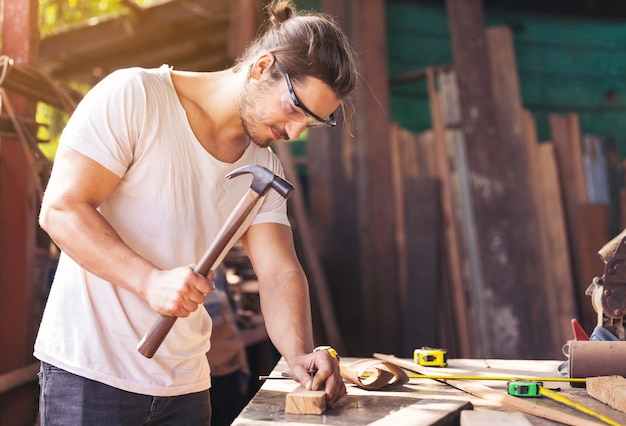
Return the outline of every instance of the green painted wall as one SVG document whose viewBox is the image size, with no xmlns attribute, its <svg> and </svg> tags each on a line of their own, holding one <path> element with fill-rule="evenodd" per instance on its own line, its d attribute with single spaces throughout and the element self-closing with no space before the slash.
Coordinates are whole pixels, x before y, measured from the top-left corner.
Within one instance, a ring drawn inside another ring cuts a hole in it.
<svg viewBox="0 0 626 426">
<path fill-rule="evenodd" d="M 536 119 L 540 140 L 550 139 L 548 116 L 552 113 L 578 112 L 583 133 L 616 138 L 621 154 L 626 153 L 626 53 L 626 23 L 594 21 L 579 19 L 551 18 L 522 14 L 485 12 L 486 25 L 508 25 L 513 32 L 523 106 L 531 110 Z M 437 64 L 451 64 L 452 58 L 446 13 L 443 7 L 393 3 L 388 3 L 386 20 L 388 37 L 389 71 L 391 76 Z M 425 81 L 416 82 L 391 85 L 391 115 L 394 122 L 414 131 L 423 131 L 431 127 Z"/>
</svg>

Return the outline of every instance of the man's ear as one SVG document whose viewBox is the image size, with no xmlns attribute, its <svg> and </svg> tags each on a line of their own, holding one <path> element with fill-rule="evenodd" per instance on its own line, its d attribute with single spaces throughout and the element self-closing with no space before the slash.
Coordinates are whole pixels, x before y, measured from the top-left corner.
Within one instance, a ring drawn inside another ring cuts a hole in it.
<svg viewBox="0 0 626 426">
<path fill-rule="evenodd" d="M 269 52 L 265 52 L 258 57 L 252 65 L 250 71 L 250 77 L 257 80 L 261 79 L 264 73 L 266 73 L 269 69 L 275 62 L 275 57 L 273 53 Z"/>
</svg>

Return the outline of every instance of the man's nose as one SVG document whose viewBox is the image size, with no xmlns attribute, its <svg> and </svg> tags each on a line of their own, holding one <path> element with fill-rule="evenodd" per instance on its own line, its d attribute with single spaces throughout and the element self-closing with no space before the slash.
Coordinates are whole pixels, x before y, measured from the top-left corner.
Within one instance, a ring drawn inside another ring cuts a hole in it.
<svg viewBox="0 0 626 426">
<path fill-rule="evenodd" d="M 294 121 L 290 121 L 285 127 L 285 129 L 288 135 L 289 139 L 294 140 L 295 140 L 299 139 L 300 135 L 305 131 L 307 127 L 307 123 L 303 123 Z"/>
</svg>

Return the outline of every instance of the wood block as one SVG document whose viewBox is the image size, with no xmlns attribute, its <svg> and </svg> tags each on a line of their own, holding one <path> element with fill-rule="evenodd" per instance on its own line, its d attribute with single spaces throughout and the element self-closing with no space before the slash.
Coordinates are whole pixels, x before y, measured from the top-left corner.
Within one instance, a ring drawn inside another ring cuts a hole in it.
<svg viewBox="0 0 626 426">
<path fill-rule="evenodd" d="M 626 412 L 626 377 L 615 375 L 612 376 L 589 377 L 586 381 L 586 385 L 587 393 L 594 398 L 606 404 L 619 411 Z"/>
<path fill-rule="evenodd" d="M 524 414 L 516 412 L 490 411 L 461 411 L 460 422 L 460 426 L 488 426 L 497 425 L 518 426 L 532 426 L 532 423 L 528 420 Z"/>
<path fill-rule="evenodd" d="M 286 395 L 285 413 L 294 414 L 322 414 L 326 408 L 326 393 L 322 390 L 314 391 L 305 389 L 301 386 Z"/>
</svg>

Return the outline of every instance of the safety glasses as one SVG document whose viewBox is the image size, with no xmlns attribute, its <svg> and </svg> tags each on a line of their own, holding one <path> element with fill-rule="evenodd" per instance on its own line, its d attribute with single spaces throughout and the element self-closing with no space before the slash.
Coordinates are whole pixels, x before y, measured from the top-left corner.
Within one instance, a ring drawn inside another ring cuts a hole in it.
<svg viewBox="0 0 626 426">
<path fill-rule="evenodd" d="M 281 97 L 281 106 L 290 119 L 297 122 L 306 123 L 308 127 L 327 126 L 336 126 L 336 122 L 334 118 L 334 114 L 330 114 L 329 118 L 325 119 L 321 118 L 310 110 L 299 100 L 294 91 L 291 80 L 288 74 L 284 73 L 288 89 L 288 93 L 284 93 Z"/>
</svg>

